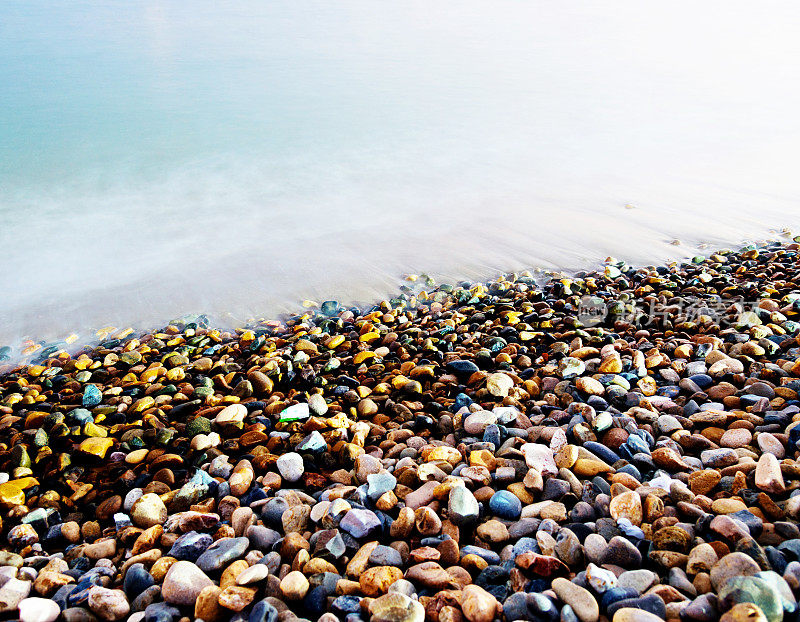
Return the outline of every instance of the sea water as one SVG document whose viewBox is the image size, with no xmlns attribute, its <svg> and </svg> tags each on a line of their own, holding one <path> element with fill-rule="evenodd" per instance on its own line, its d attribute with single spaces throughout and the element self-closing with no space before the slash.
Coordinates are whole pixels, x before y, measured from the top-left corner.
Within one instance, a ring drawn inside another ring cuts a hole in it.
<svg viewBox="0 0 800 622">
<path fill-rule="evenodd" d="M 795 2 L 616 2 L 300 0 L 181 1 L 5 0 L 0 5 L 0 345 L 26 338 L 54 339 L 103 326 L 155 326 L 183 313 L 207 312 L 234 322 L 296 309 L 303 298 L 368 302 L 393 294 L 403 274 L 424 272 L 444 280 L 485 277 L 522 268 L 573 269 L 592 265 L 610 255 L 639 264 L 690 256 L 710 247 L 780 236 L 780 229 L 800 227 L 798 156 L 800 140 L 800 5 Z"/>
</svg>

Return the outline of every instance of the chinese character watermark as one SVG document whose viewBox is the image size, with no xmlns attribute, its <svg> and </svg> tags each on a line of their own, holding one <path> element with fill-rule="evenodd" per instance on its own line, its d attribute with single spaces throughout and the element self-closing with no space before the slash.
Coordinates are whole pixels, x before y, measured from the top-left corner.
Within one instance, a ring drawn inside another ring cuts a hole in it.
<svg viewBox="0 0 800 622">
<path fill-rule="evenodd" d="M 651 299 L 634 304 L 616 299 L 605 300 L 601 297 L 585 295 L 581 298 L 576 310 L 577 320 L 585 327 L 595 327 L 607 322 L 623 321 L 641 327 L 663 325 L 667 323 L 677 324 L 684 323 L 730 325 L 751 324 L 756 317 L 759 301 L 748 301 L 741 299 L 726 299 L 718 298 L 704 299 L 689 297 L 669 301 L 668 305 L 656 299 Z"/>
</svg>

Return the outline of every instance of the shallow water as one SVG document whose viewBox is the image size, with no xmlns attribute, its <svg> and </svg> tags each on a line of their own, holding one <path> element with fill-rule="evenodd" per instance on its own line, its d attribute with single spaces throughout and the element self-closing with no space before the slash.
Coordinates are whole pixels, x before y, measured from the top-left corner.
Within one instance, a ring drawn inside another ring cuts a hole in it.
<svg viewBox="0 0 800 622">
<path fill-rule="evenodd" d="M 796 146 L 800 137 L 800 40 L 796 36 L 800 5 L 792 2 L 612 3 L 476 2 L 208 2 L 49 2 L 4 0 L 0 10 L 0 345 L 26 336 L 51 339 L 106 324 L 145 326 L 199 310 L 239 319 L 293 309 L 302 298 L 368 301 L 393 293 L 403 273 L 425 271 L 441 279 L 473 278 L 526 267 L 579 268 L 611 255 L 640 264 L 696 254 L 699 242 L 720 245 L 775 236 L 775 228 L 800 228 Z"/>
</svg>

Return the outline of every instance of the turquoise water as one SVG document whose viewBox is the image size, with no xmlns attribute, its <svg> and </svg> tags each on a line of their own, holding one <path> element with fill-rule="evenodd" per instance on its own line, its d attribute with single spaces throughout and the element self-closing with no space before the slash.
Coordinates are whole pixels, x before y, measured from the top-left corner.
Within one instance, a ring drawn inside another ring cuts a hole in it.
<svg viewBox="0 0 800 622">
<path fill-rule="evenodd" d="M 369 301 L 394 291 L 403 273 L 425 271 L 445 279 L 482 276 L 521 267 L 576 268 L 612 255 L 639 262 L 691 255 L 704 243 L 721 244 L 778 235 L 775 230 L 800 226 L 800 183 L 795 164 L 800 128 L 798 5 L 794 3 L 707 2 L 652 6 L 639 3 L 449 2 L 110 2 L 50 2 L 5 0 L 0 11 L 0 344 L 27 336 L 52 338 L 98 326 L 157 323 L 186 312 L 209 311 L 234 320 L 292 309 L 303 298 Z"/>
</svg>

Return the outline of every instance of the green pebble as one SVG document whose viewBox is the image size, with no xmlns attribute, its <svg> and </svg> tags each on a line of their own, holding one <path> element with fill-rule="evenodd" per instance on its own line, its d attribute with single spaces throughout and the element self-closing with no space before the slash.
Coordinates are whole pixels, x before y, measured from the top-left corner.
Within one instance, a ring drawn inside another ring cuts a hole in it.
<svg viewBox="0 0 800 622">
<path fill-rule="evenodd" d="M 75 380 L 81 383 L 85 383 L 89 381 L 92 375 L 91 371 L 86 370 L 82 370 L 75 375 Z"/>
<path fill-rule="evenodd" d="M 36 433 L 33 440 L 33 446 L 40 448 L 45 447 L 49 444 L 49 439 L 48 435 L 43 428 L 39 428 Z"/>
<path fill-rule="evenodd" d="M 196 387 L 193 394 L 199 398 L 205 398 L 214 394 L 213 388 L 209 387 L 204 387 Z"/>
<path fill-rule="evenodd" d="M 176 431 L 170 428 L 165 428 L 157 431 L 156 436 L 156 445 L 167 446 L 175 435 Z"/>
<path fill-rule="evenodd" d="M 197 417 L 186 425 L 186 435 L 191 438 L 199 434 L 208 434 L 211 430 L 211 421 L 204 417 Z"/>
</svg>

